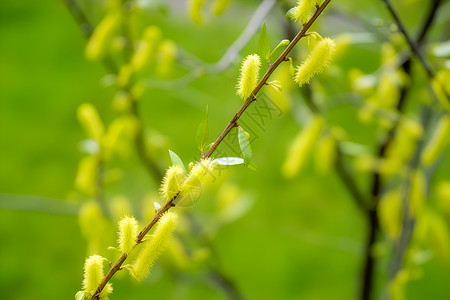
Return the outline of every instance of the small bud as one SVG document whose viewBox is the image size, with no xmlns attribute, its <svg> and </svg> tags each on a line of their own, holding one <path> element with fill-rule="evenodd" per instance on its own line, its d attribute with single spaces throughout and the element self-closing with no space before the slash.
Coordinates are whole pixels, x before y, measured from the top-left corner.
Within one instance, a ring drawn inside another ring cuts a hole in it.
<svg viewBox="0 0 450 300">
<path fill-rule="evenodd" d="M 176 199 L 175 204 L 183 206 L 192 204 L 196 202 L 200 196 L 203 188 L 210 182 L 215 178 L 215 166 L 216 166 L 210 158 L 202 160 L 193 166 L 188 176 L 184 182 L 181 187 L 179 196 Z"/>
<path fill-rule="evenodd" d="M 283 175 L 288 178 L 292 178 L 306 163 L 313 148 L 322 131 L 324 121 L 322 117 L 316 115 L 307 125 L 297 136 L 290 147 L 286 158 L 282 168 Z"/>
<path fill-rule="evenodd" d="M 94 138 L 100 144 L 104 135 L 105 130 L 102 122 L 96 109 L 92 104 L 88 103 L 84 103 L 79 106 L 77 112 L 77 116 L 80 123 L 85 131 L 89 137 Z"/>
<path fill-rule="evenodd" d="M 119 236 L 118 240 L 119 246 L 119 250 L 123 253 L 129 254 L 131 251 L 135 246 L 136 244 L 136 239 L 138 235 L 138 223 L 136 219 L 132 217 L 126 216 L 119 221 Z"/>
<path fill-rule="evenodd" d="M 258 82 L 259 75 L 259 71 L 261 64 L 260 57 L 256 54 L 251 54 L 246 57 L 242 63 L 240 73 L 240 75 L 237 86 L 237 94 L 244 100 L 248 98 L 251 94 L 255 88 Z"/>
<path fill-rule="evenodd" d="M 153 234 L 146 243 L 141 251 L 138 256 L 132 267 L 132 275 L 139 281 L 143 280 L 147 276 L 150 271 L 151 267 L 162 252 L 169 241 L 173 231 L 174 231 L 176 226 L 178 217 L 175 213 L 171 212 L 166 212 L 160 219 Z"/>
<path fill-rule="evenodd" d="M 316 1 L 312 0 L 298 0 L 298 1 L 292 12 L 292 16 L 290 17 L 295 21 L 299 21 L 300 19 L 301 24 L 304 24 L 308 22 L 314 11 L 316 3 Z"/>
<path fill-rule="evenodd" d="M 106 259 L 98 255 L 92 255 L 86 259 L 84 267 L 84 272 L 83 289 L 85 293 L 89 295 L 89 298 L 93 296 L 98 286 L 104 278 L 103 263 Z M 108 295 L 112 292 L 112 286 L 109 282 L 105 287 L 100 294 L 100 299 L 108 299 Z"/>
<path fill-rule="evenodd" d="M 167 201 L 172 200 L 180 191 L 182 185 L 186 177 L 185 171 L 182 166 L 176 165 L 172 165 L 167 171 L 163 179 L 162 184 L 160 189 L 162 198 Z"/>
<path fill-rule="evenodd" d="M 446 115 L 440 119 L 436 129 L 435 130 L 431 139 L 426 146 L 422 155 L 422 161 L 425 165 L 429 165 L 433 163 L 449 142 L 450 124 L 450 117 Z"/>
<path fill-rule="evenodd" d="M 111 13 L 106 16 L 100 23 L 96 28 L 89 40 L 86 49 L 85 53 L 87 58 L 91 60 L 98 60 L 104 57 L 108 49 L 108 43 L 112 40 L 115 30 L 118 26 L 120 22 L 120 18 L 119 14 Z"/>
<path fill-rule="evenodd" d="M 319 42 L 317 44 L 303 63 L 297 67 L 296 73 L 294 79 L 294 81 L 298 83 L 300 87 L 305 84 L 308 83 L 313 76 L 323 71 L 329 64 L 332 58 L 335 47 L 334 41 L 328 38 L 324 38 Z"/>
</svg>

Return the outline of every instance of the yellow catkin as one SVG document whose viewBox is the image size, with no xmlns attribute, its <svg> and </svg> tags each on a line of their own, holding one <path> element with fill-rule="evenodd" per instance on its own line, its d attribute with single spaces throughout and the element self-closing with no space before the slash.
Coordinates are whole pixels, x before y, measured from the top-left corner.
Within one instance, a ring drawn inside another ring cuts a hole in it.
<svg viewBox="0 0 450 300">
<path fill-rule="evenodd" d="M 390 191 L 383 195 L 377 208 L 377 212 L 382 230 L 386 233 L 393 238 L 397 238 L 401 232 L 402 224 L 402 212 L 401 193 L 401 189 L 394 189 L 396 190 Z"/>
<path fill-rule="evenodd" d="M 258 83 L 259 74 L 259 70 L 261 65 L 261 60 L 258 54 L 254 54 L 249 55 L 243 60 L 240 71 L 240 76 L 238 80 L 237 89 L 237 93 L 243 100 L 249 97 Z"/>
<path fill-rule="evenodd" d="M 323 127 L 324 121 L 322 117 L 318 116 L 314 116 L 304 129 L 297 135 L 294 140 L 288 151 L 286 159 L 282 167 L 282 172 L 285 177 L 291 178 L 304 166 L 308 159 L 313 148 L 321 133 Z"/>
<path fill-rule="evenodd" d="M 175 213 L 171 212 L 166 212 L 160 219 L 154 232 L 142 249 L 132 267 L 132 275 L 139 281 L 143 280 L 149 273 L 151 267 L 164 249 L 169 241 L 173 231 L 174 231 L 176 226 L 178 217 Z"/>
<path fill-rule="evenodd" d="M 301 86 L 309 82 L 312 77 L 317 74 L 325 70 L 325 69 L 329 64 L 332 58 L 335 47 L 335 43 L 329 38 L 325 38 L 318 42 L 307 58 L 302 64 L 298 66 L 296 72 L 294 76 L 294 81 L 298 83 L 300 87 Z"/>
<path fill-rule="evenodd" d="M 412 213 L 417 217 L 423 212 L 425 204 L 426 198 L 426 191 L 427 185 L 425 176 L 422 171 L 416 170 L 413 174 L 411 179 L 410 198 L 410 202 Z"/>
<path fill-rule="evenodd" d="M 450 181 L 443 181 L 438 184 L 436 189 L 437 199 L 437 203 L 440 210 L 440 212 L 444 213 L 445 215 L 450 216 Z"/>
<path fill-rule="evenodd" d="M 97 181 L 99 160 L 98 156 L 91 155 L 82 158 L 79 164 L 77 174 L 75 180 L 75 187 L 78 191 L 87 196 L 91 197 L 95 197 L 97 193 Z"/>
<path fill-rule="evenodd" d="M 103 263 L 106 259 L 98 255 L 92 255 L 86 259 L 84 267 L 84 272 L 83 289 L 86 295 L 87 293 L 89 298 L 93 296 L 98 286 L 104 278 Z M 100 295 L 100 299 L 108 299 L 108 295 L 113 291 L 111 283 L 108 283 L 102 291 Z"/>
<path fill-rule="evenodd" d="M 132 58 L 131 64 L 135 71 L 141 70 L 148 65 L 155 59 L 156 55 L 157 47 L 160 42 L 162 37 L 162 33 L 160 29 L 156 26 L 150 26 L 145 29 L 142 40 L 137 43 L 135 52 Z"/>
<path fill-rule="evenodd" d="M 120 69 L 119 73 L 117 77 L 117 85 L 122 88 L 127 87 L 129 84 L 134 71 L 132 65 L 130 64 L 124 64 Z"/>
<path fill-rule="evenodd" d="M 422 161 L 425 165 L 429 165 L 435 161 L 439 155 L 444 149 L 449 142 L 450 124 L 450 117 L 446 115 L 440 119 L 438 124 L 430 140 L 426 146 L 422 155 Z"/>
<path fill-rule="evenodd" d="M 157 68 L 156 70 L 158 75 L 162 77 L 165 77 L 169 75 L 173 69 L 176 59 L 177 53 L 176 44 L 171 40 L 167 40 L 169 39 L 162 41 L 158 51 L 158 61 Z"/>
<path fill-rule="evenodd" d="M 444 259 L 448 259 L 450 255 L 450 233 L 448 228 L 446 222 L 440 215 L 430 211 L 430 212 L 425 213 L 419 218 L 417 223 L 417 227 L 415 231 L 415 236 L 418 241 L 431 249 L 439 258 Z"/>
<path fill-rule="evenodd" d="M 197 24 L 202 24 L 204 21 L 203 17 L 202 12 L 203 7 L 206 1 L 207 0 L 189 0 L 188 3 L 189 14 L 192 20 Z"/>
<path fill-rule="evenodd" d="M 104 158 L 107 160 L 111 159 L 113 155 L 117 155 L 126 158 L 131 154 L 132 150 L 131 143 L 133 143 L 136 134 L 138 129 L 139 123 L 135 117 L 128 115 L 116 118 L 110 125 L 103 141 Z"/>
<path fill-rule="evenodd" d="M 315 9 L 315 4 L 316 6 L 317 1 L 313 0 L 298 0 L 296 5 L 292 13 L 292 19 L 295 21 L 300 21 L 302 25 L 303 24 L 307 23 L 312 15 Z"/>
<path fill-rule="evenodd" d="M 160 187 L 161 196 L 166 200 L 170 200 L 174 198 L 180 191 L 182 185 L 186 177 L 186 174 L 182 166 L 177 165 L 173 165 L 167 170 L 162 182 L 161 189 Z"/>
<path fill-rule="evenodd" d="M 450 110 L 450 101 L 448 95 L 443 87 L 442 82 L 437 78 L 433 78 L 431 81 L 431 86 L 435 94 L 437 99 L 444 109 L 449 110 Z"/>
<path fill-rule="evenodd" d="M 88 245 L 88 253 L 97 253 L 102 250 L 103 240 L 106 228 L 106 221 L 97 203 L 90 201 L 91 202 L 84 203 L 81 208 L 79 214 L 79 223 L 82 235 L 87 239 Z"/>
<path fill-rule="evenodd" d="M 381 107 L 387 109 L 391 109 L 396 106 L 400 96 L 400 92 L 399 88 L 396 83 L 393 75 L 387 74 L 382 74 L 379 84 L 377 88 L 377 97 L 375 97 L 376 103 Z"/>
<path fill-rule="evenodd" d="M 215 0 L 212 9 L 213 7 L 213 14 L 217 16 L 221 15 L 227 8 L 229 4 L 230 0 Z"/>
<path fill-rule="evenodd" d="M 97 140 L 98 143 L 100 143 L 104 135 L 105 130 L 104 126 L 96 109 L 92 104 L 88 103 L 84 103 L 79 106 L 77 112 L 77 116 L 80 123 L 88 136 Z"/>
<path fill-rule="evenodd" d="M 137 220 L 133 217 L 126 216 L 119 221 L 119 231 L 118 236 L 119 250 L 123 253 L 129 254 L 134 247 L 136 243 L 136 239 L 138 234 L 138 224 Z"/>
<path fill-rule="evenodd" d="M 389 290 L 390 294 L 392 300 L 406 300 L 405 291 L 405 287 L 406 283 L 410 280 L 410 275 L 408 271 L 406 270 L 400 270 L 392 281 L 389 286 Z"/>
<path fill-rule="evenodd" d="M 120 19 L 119 14 L 115 13 L 110 13 L 104 18 L 96 28 L 89 40 L 86 49 L 85 54 L 88 59 L 93 60 L 98 60 L 104 57 L 108 49 L 108 44 L 114 36 L 114 32 L 120 23 Z"/>
<path fill-rule="evenodd" d="M 179 205 L 183 206 L 193 204 L 200 196 L 204 187 L 210 182 L 216 178 L 215 169 L 215 165 L 210 158 L 206 159 L 203 159 L 192 167 L 192 168 L 186 179 L 182 185 L 180 191 L 180 193 L 175 202 L 178 206 Z"/>
<path fill-rule="evenodd" d="M 319 172 L 323 174 L 328 173 L 333 167 L 336 157 L 336 140 L 330 133 L 320 139 L 317 150 L 315 153 L 315 158 L 316 166 Z"/>
</svg>

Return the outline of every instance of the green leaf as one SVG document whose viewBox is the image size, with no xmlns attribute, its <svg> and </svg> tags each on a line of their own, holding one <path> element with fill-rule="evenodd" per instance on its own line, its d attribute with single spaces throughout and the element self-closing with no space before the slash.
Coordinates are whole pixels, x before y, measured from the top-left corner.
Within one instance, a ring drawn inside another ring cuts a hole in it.
<svg viewBox="0 0 450 300">
<path fill-rule="evenodd" d="M 261 56 L 267 60 L 269 59 L 270 55 L 270 43 L 269 38 L 267 34 L 266 26 L 265 22 L 264 22 L 259 36 L 258 45 L 259 52 Z"/>
<path fill-rule="evenodd" d="M 237 165 L 245 163 L 243 162 L 245 161 L 241 158 L 237 157 L 222 157 L 214 160 L 213 163 L 214 163 L 218 165 Z"/>
<path fill-rule="evenodd" d="M 75 299 L 78 300 L 84 300 L 86 299 L 85 292 L 83 291 L 78 291 L 75 296 Z"/>
<path fill-rule="evenodd" d="M 171 160 L 173 165 L 177 165 L 182 166 L 185 171 L 186 171 L 185 167 L 180 157 L 174 152 L 170 150 L 169 151 L 170 158 Z"/>
<path fill-rule="evenodd" d="M 242 153 L 244 157 L 244 166 L 248 166 L 251 161 L 252 156 L 252 152 L 250 144 L 250 136 L 242 127 L 238 127 L 238 135 L 239 145 Z"/>
<path fill-rule="evenodd" d="M 197 137 L 196 135 L 197 146 L 199 150 L 203 152 L 207 144 L 208 139 L 209 137 L 208 118 L 208 107 L 207 105 L 206 111 L 205 118 L 202 120 L 197 129 Z"/>
</svg>

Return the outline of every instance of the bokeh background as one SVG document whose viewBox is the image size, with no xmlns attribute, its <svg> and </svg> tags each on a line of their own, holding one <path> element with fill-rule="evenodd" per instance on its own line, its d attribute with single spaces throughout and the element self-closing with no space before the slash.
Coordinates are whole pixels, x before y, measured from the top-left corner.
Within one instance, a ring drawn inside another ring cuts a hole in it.
<svg viewBox="0 0 450 300">
<path fill-rule="evenodd" d="M 87 101 L 96 107 L 104 123 L 109 124 L 118 114 L 110 107 L 117 88 L 105 85 L 107 73 L 100 63 L 87 60 L 84 55 L 86 41 L 63 1 L 31 1 L 1 0 L 0 5 L 0 288 L 2 299 L 70 299 L 81 287 L 84 260 L 88 254 L 88 243 L 80 231 L 78 211 L 87 200 L 74 189 L 74 182 L 82 153 L 80 143 L 86 136 L 77 119 L 77 107 Z M 256 124 L 250 118 L 244 119 L 256 138 L 252 141 L 253 159 L 258 171 L 239 166 L 232 167 L 203 194 L 199 202 L 185 209 L 191 220 L 179 230 L 188 253 L 206 250 L 206 260 L 187 270 L 181 270 L 163 257 L 146 281 L 138 284 L 128 276 L 118 276 L 112 280 L 115 290 L 110 299 L 226 299 L 230 297 L 213 275 L 216 270 L 229 280 L 245 299 L 356 299 L 359 292 L 367 223 L 363 215 L 333 170 L 324 174 L 316 171 L 313 154 L 309 163 L 292 179 L 283 178 L 281 170 L 289 145 L 308 116 L 302 93 L 292 92 L 287 109 L 275 113 Z M 144 74 L 146 89 L 138 104 L 143 123 L 153 146 L 151 150 L 159 168 L 164 169 L 170 165 L 168 149 L 174 150 L 186 163 L 197 160 L 200 155 L 195 143 L 197 127 L 209 106 L 209 129 L 211 142 L 220 133 L 242 102 L 234 93 L 241 58 L 257 50 L 258 32 L 254 35 L 229 67 L 221 73 L 201 75 L 191 80 L 181 81 L 194 65 L 216 63 L 246 26 L 261 1 L 231 1 L 227 10 L 220 16 L 214 16 L 206 8 L 204 25 L 197 25 L 189 18 L 186 1 L 149 1 L 137 1 L 140 14 L 135 36 L 147 25 L 158 25 L 165 37 L 175 41 L 180 57 L 168 78 L 159 78 L 152 73 Z M 379 0 L 358 1 L 333 1 L 314 28 L 323 36 L 337 37 L 347 33 L 353 40 L 339 61 L 318 80 L 332 83 L 319 86 L 319 99 L 329 106 L 326 116 L 330 123 L 345 130 L 349 141 L 371 151 L 385 132 L 374 123 L 362 123 L 358 118 L 358 107 L 345 99 L 350 90 L 345 79 L 349 70 L 356 67 L 366 73 L 376 72 L 380 65 L 380 39 L 364 25 L 389 34 L 391 19 Z M 141 217 L 143 202 L 149 194 L 157 192 L 159 183 L 146 171 L 134 149 L 128 156 L 106 163 L 105 170 L 120 170 L 120 179 L 104 186 L 103 195 L 106 203 L 118 195 L 126 196 L 135 215 Z M 450 262 L 433 257 L 421 265 L 423 276 L 405 284 L 406 299 L 450 299 Z M 272 47 L 287 35 L 285 13 L 295 3 L 289 1 L 276 5 L 265 19 Z M 394 1 L 411 32 L 415 32 L 430 1 Z M 448 41 L 450 6 L 447 0 L 442 6 L 429 37 L 430 44 Z M 390 252 L 380 254 L 376 267 L 375 300 L 386 295 Z M 217 198 L 236 195 L 245 204 L 222 222 Z M 105 1 L 81 0 L 80 4 L 94 24 L 98 23 L 106 9 Z M 444 155 L 430 185 L 449 179 L 450 158 Z M 357 172 L 354 178 L 365 192 L 370 190 L 370 172 Z M 416 92 L 411 93 L 410 112 L 415 111 L 423 84 L 419 84 Z M 114 260 L 115 253 L 104 249 L 104 255 Z M 298 49 L 307 50 L 306 42 L 300 42 Z M 390 248 L 389 244 L 380 243 L 380 248 Z M 233 156 L 231 148 L 223 151 Z M 115 239 L 113 230 L 109 239 Z"/>
</svg>

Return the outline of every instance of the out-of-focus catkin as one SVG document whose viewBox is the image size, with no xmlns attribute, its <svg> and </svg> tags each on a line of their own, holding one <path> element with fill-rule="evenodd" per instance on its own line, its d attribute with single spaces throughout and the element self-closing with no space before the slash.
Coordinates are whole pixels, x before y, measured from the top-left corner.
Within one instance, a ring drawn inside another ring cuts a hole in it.
<svg viewBox="0 0 450 300">
<path fill-rule="evenodd" d="M 284 176 L 288 178 L 292 178 L 304 165 L 309 157 L 312 150 L 322 131 L 324 121 L 321 116 L 316 115 L 307 125 L 297 136 L 294 140 L 288 151 L 287 157 L 282 167 L 282 172 Z"/>
<path fill-rule="evenodd" d="M 425 165 L 429 165 L 434 162 L 447 145 L 450 140 L 449 134 L 450 132 L 450 118 L 447 114 L 440 119 L 438 124 L 430 140 L 426 146 L 422 155 L 422 161 Z"/>
<path fill-rule="evenodd" d="M 105 130 L 104 126 L 96 109 L 92 104 L 88 103 L 84 103 L 79 106 L 77 112 L 77 116 L 80 123 L 87 134 L 90 138 L 94 138 L 100 144 L 104 135 Z"/>
<path fill-rule="evenodd" d="M 91 60 L 98 60 L 104 57 L 107 52 L 109 43 L 114 36 L 114 32 L 118 26 L 120 22 L 120 15 L 114 12 L 109 14 L 102 20 L 93 33 L 89 39 L 85 52 L 86 57 Z"/>
<path fill-rule="evenodd" d="M 261 64 L 260 57 L 256 54 L 251 54 L 246 57 L 242 63 L 240 71 L 240 75 L 237 86 L 237 94 L 243 99 L 247 99 L 251 94 L 258 82 L 259 75 L 259 71 Z"/>
<path fill-rule="evenodd" d="M 164 249 L 169 241 L 172 234 L 175 229 L 177 222 L 178 216 L 173 212 L 166 212 L 161 218 L 158 223 L 154 232 L 147 242 L 146 240 L 144 247 L 139 254 L 136 260 L 132 266 L 132 274 L 136 279 L 140 281 L 144 279 L 149 273 L 151 267 Z"/>
<path fill-rule="evenodd" d="M 317 44 L 303 63 L 298 66 L 296 72 L 294 76 L 294 81 L 298 83 L 300 87 L 301 86 L 309 82 L 312 77 L 317 74 L 325 70 L 331 61 L 335 48 L 335 44 L 333 40 L 329 38 L 325 38 L 318 42 Z"/>
</svg>

